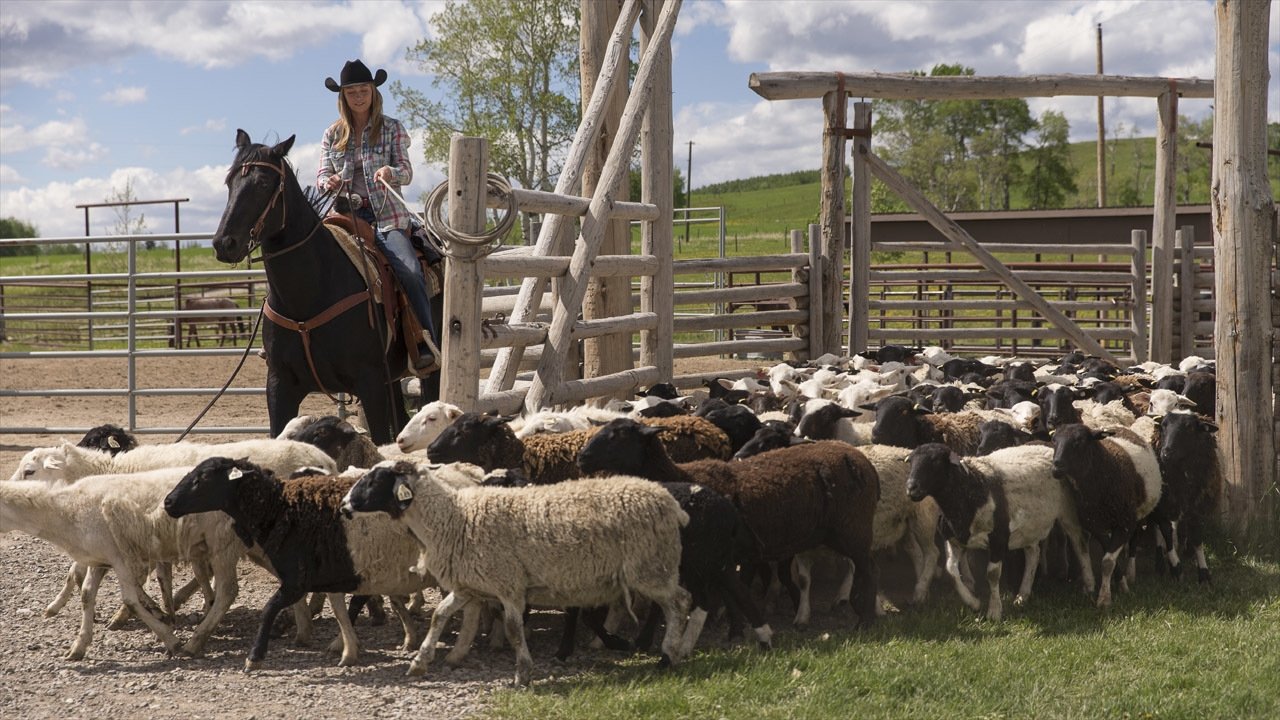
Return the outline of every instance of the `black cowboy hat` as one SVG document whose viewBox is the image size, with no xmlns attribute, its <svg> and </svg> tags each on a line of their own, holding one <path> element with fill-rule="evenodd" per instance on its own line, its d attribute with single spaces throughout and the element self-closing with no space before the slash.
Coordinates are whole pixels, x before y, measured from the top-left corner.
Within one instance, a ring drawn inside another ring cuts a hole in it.
<svg viewBox="0 0 1280 720">
<path fill-rule="evenodd" d="M 387 72 L 383 69 L 378 69 L 375 77 L 361 60 L 357 59 L 345 63 L 340 75 L 340 83 L 336 82 L 330 77 L 325 79 L 325 87 L 334 92 L 338 92 L 345 86 L 367 83 L 372 83 L 375 87 L 380 86 L 387 80 Z"/>
</svg>

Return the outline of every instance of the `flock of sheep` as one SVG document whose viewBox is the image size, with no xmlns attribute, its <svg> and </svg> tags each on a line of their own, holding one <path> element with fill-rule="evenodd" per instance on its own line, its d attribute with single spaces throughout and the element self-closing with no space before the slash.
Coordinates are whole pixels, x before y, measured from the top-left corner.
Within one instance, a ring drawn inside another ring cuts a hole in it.
<svg viewBox="0 0 1280 720">
<path fill-rule="evenodd" d="M 352 621 L 365 607 L 380 613 L 385 597 L 404 627 L 403 651 L 417 648 L 408 673 L 425 673 L 450 618 L 461 609 L 462 621 L 446 663 L 461 663 L 481 631 L 516 650 L 516 683 L 529 683 L 533 666 L 522 623 L 529 607 L 563 608 L 565 623 L 557 657 L 573 653 L 578 618 L 611 650 L 648 649 L 661 622 L 661 664 L 675 664 L 690 655 L 706 622 L 724 609 L 731 638 L 750 632 L 764 650 L 773 643 L 756 582 L 790 593 L 799 629 L 811 621 L 810 583 L 813 560 L 834 554 L 843 570 L 837 595 L 866 627 L 888 603 L 878 592 L 876 557 L 902 547 L 914 564 L 913 604 L 925 601 L 945 551 L 945 569 L 965 605 L 982 610 L 966 551 L 986 549 L 986 617 L 1002 619 L 1002 562 L 1019 549 L 1026 560 L 1014 605 L 1029 599 L 1043 551 L 1060 539 L 1072 555 L 1084 591 L 1107 607 L 1118 563 L 1129 549 L 1119 583 L 1133 582 L 1136 538 L 1150 527 L 1164 567 L 1177 575 L 1188 552 L 1194 555 L 1201 582 L 1210 580 L 1201 539 L 1223 492 L 1213 431 L 1213 363 L 1191 357 L 1176 367 L 1153 364 L 1122 368 L 1076 354 L 1048 364 L 1000 358 L 958 359 L 937 348 L 884 347 L 872 354 L 763 369 L 755 379 L 708 381 L 706 390 L 683 396 L 668 384 L 653 386 L 630 402 L 509 417 L 470 413 L 438 401 L 421 408 L 390 446 L 378 447 L 352 425 L 335 417 L 299 417 L 277 438 L 217 444 L 142 445 L 114 425 L 95 428 L 78 443 L 31 450 L 0 489 L 0 532 L 23 531 L 66 551 L 71 561 L 64 589 L 45 612 L 53 616 L 78 592 L 83 619 L 66 659 L 83 659 L 92 641 L 97 588 L 109 568 L 118 579 L 123 603 L 110 628 L 136 615 L 170 652 L 197 655 L 238 594 L 237 564 L 245 558 L 274 574 L 280 584 L 266 605 L 244 668 L 260 667 L 277 614 L 290 607 L 298 642 L 310 640 L 313 615 L 327 598 L 341 631 L 330 647 L 347 666 L 359 657 Z M 184 643 L 169 622 L 182 603 L 199 592 L 204 616 Z M 424 639 L 412 616 L 430 587 L 441 591 Z M 190 565 L 193 581 L 174 589 L 172 565 Z M 633 640 L 618 634 L 628 615 L 642 627 Z M 159 588 L 158 602 L 142 589 L 153 572 Z M 1094 577 L 1093 544 L 1100 548 L 1100 577 Z"/>
</svg>

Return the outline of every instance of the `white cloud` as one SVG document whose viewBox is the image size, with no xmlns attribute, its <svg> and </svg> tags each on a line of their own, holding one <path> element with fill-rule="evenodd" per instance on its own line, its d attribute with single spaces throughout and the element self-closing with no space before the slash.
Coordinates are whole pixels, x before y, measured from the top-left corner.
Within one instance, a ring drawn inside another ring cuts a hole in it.
<svg viewBox="0 0 1280 720">
<path fill-rule="evenodd" d="M 17 184 L 25 182 L 23 178 L 16 169 L 6 164 L 0 164 L 0 185 L 7 184 Z"/>
<path fill-rule="evenodd" d="M 684 107 L 674 118 L 675 137 L 691 138 L 693 142 L 692 182 L 695 188 L 722 181 L 759 175 L 821 167 L 821 140 L 823 116 L 820 103 L 804 101 L 773 102 L 760 101 L 747 106 L 706 103 Z M 675 148 L 678 166 L 684 174 L 687 164 L 687 145 Z"/>
<path fill-rule="evenodd" d="M 85 144 L 88 140 L 87 128 L 83 119 L 78 118 L 71 121 L 49 121 L 29 130 L 20 125 L 0 126 L 0 143 L 6 154 L 22 152 L 33 148 L 46 147 L 54 147 Z"/>
<path fill-rule="evenodd" d="M 234 67 L 255 58 L 284 59 L 303 49 L 330 42 L 354 30 L 362 34 L 359 50 L 367 63 L 396 66 L 401 72 L 418 72 L 403 63 L 403 48 L 428 34 L 427 18 L 444 7 L 442 0 L 408 4 L 392 0 L 363 0 L 338 3 L 317 1 L 245 3 L 225 0 L 179 3 L 101 2 L 97 0 L 82 0 L 56 3 L 8 2 L 0 26 L 0 82 L 51 86 L 66 70 L 88 64 L 107 65 L 116 60 L 147 51 L 164 58 L 203 68 Z"/>
<path fill-rule="evenodd" d="M 102 95 L 101 99 L 105 102 L 116 105 L 127 105 L 145 102 L 147 98 L 147 89 L 143 87 L 131 86 L 133 87 L 118 87 Z"/>
<path fill-rule="evenodd" d="M 107 149 L 94 141 L 82 146 L 68 146 L 62 145 L 49 147 L 45 155 L 44 162 L 50 167 L 63 170 L 74 170 L 99 161 L 105 157 L 108 153 Z"/>
<path fill-rule="evenodd" d="M 226 129 L 226 118 L 219 118 L 217 119 L 210 119 L 199 125 L 186 127 L 179 130 L 179 134 L 183 136 L 207 132 L 216 133 L 220 133 Z"/>
</svg>

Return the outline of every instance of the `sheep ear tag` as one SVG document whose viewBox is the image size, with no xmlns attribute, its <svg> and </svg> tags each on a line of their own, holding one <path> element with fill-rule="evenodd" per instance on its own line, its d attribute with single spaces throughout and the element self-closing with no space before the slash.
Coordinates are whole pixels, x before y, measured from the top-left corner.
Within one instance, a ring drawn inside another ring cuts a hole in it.
<svg viewBox="0 0 1280 720">
<path fill-rule="evenodd" d="M 228 479 L 233 480 L 243 477 L 243 471 L 239 468 L 232 468 L 228 474 Z"/>
<path fill-rule="evenodd" d="M 107 442 L 108 446 L 114 449 L 119 449 L 120 445 L 118 441 L 115 437 L 108 437 Z"/>
<path fill-rule="evenodd" d="M 396 499 L 405 504 L 413 498 L 413 493 L 410 487 L 402 480 L 398 480 L 395 486 L 394 491 Z"/>
</svg>

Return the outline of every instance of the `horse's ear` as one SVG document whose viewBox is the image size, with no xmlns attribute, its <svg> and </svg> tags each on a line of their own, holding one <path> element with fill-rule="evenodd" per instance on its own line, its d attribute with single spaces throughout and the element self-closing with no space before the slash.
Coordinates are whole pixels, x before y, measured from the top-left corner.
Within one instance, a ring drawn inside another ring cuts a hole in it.
<svg viewBox="0 0 1280 720">
<path fill-rule="evenodd" d="M 292 134 L 290 137 L 273 147 L 271 153 L 276 156 L 282 157 L 286 156 L 293 145 L 297 136 Z"/>
<path fill-rule="evenodd" d="M 242 150 L 248 147 L 252 142 L 247 132 L 242 129 L 238 129 L 236 137 L 236 146 L 238 150 Z"/>
</svg>

